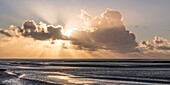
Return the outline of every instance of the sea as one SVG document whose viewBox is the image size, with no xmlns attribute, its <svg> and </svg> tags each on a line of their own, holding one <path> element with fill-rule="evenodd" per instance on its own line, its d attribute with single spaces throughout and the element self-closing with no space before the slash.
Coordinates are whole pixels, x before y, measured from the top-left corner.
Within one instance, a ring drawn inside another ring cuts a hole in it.
<svg viewBox="0 0 170 85">
<path fill-rule="evenodd" d="M 0 69 L 4 69 L 7 71 L 1 71 L 0 74 L 0 85 L 170 85 L 170 60 L 151 60 L 139 59 L 141 60 L 135 59 L 83 59 L 62 59 L 58 60 L 50 59 L 41 59 L 43 60 L 37 59 L 1 59 L 0 62 Z"/>
</svg>

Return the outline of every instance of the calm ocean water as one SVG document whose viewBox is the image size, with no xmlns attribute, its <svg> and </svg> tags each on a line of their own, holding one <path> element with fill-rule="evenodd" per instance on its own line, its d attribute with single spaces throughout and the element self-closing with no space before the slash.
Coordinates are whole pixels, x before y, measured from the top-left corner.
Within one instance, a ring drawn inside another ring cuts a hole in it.
<svg viewBox="0 0 170 85">
<path fill-rule="evenodd" d="M 0 79 L 0 84 L 9 85 L 63 85 L 61 84 L 70 85 L 78 84 L 80 85 L 84 84 L 89 85 L 99 84 L 100 85 L 127 85 L 152 84 L 170 84 L 170 60 L 111 60 L 107 59 L 103 60 L 98 59 L 98 60 L 92 59 L 94 60 L 25 60 L 8 60 L 2 59 L 4 60 L 0 60 L 0 69 L 7 69 L 7 71 L 3 72 L 1 72 Z"/>
</svg>

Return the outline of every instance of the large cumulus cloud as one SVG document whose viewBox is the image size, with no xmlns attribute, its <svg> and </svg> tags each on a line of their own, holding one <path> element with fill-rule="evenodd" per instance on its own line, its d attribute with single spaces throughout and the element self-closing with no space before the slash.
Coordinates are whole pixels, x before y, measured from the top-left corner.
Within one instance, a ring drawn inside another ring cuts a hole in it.
<svg viewBox="0 0 170 85">
<path fill-rule="evenodd" d="M 125 49 L 127 49 L 127 51 L 132 51 L 133 48 L 135 52 L 135 46 L 136 48 L 137 44 L 135 40 L 135 35 L 125 28 L 125 26 L 123 22 L 123 18 L 120 12 L 111 10 L 112 9 L 107 9 L 106 11 L 99 16 L 93 16 L 87 13 L 86 11 L 82 10 L 81 9 L 81 13 L 80 17 L 84 20 L 84 28 L 80 31 L 76 31 L 72 33 L 73 38 L 79 39 L 84 41 L 97 43 L 101 43 L 103 46 L 108 47 L 111 49 L 112 49 L 111 47 L 115 48 L 113 49 L 117 49 L 121 50 L 123 47 L 123 51 Z M 77 36 L 78 35 L 80 36 Z M 130 49 L 132 50 L 129 50 Z"/>
</svg>

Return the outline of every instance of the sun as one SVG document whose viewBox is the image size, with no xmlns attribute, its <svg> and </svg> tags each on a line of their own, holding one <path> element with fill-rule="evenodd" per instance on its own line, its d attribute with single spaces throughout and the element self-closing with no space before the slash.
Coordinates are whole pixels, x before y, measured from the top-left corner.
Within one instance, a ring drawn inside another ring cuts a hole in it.
<svg viewBox="0 0 170 85">
<path fill-rule="evenodd" d="M 71 36 L 73 30 L 68 29 L 66 30 L 62 30 L 62 34 L 69 37 Z"/>
</svg>

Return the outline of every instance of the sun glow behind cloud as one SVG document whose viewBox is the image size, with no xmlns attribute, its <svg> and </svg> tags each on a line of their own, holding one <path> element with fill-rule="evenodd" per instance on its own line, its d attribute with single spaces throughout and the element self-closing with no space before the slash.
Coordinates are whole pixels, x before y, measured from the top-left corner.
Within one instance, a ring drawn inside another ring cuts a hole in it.
<svg viewBox="0 0 170 85">
<path fill-rule="evenodd" d="M 67 30 L 63 30 L 62 33 L 64 35 L 70 37 L 72 33 L 73 30 L 69 29 L 65 29 Z"/>
<path fill-rule="evenodd" d="M 32 12 L 34 14 L 38 17 L 45 22 L 46 22 L 51 25 L 61 25 L 63 28 L 61 31 L 63 35 L 68 36 L 68 37 L 71 36 L 72 31 L 76 28 L 80 27 L 82 25 L 81 21 L 78 16 L 77 14 L 76 18 L 73 18 L 67 15 L 67 13 L 61 14 L 57 11 L 53 9 L 56 8 L 56 7 L 51 6 L 47 6 L 44 8 L 41 6 L 36 5 L 38 6 L 31 8 L 33 9 Z"/>
</svg>

